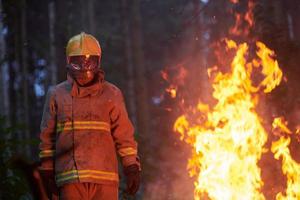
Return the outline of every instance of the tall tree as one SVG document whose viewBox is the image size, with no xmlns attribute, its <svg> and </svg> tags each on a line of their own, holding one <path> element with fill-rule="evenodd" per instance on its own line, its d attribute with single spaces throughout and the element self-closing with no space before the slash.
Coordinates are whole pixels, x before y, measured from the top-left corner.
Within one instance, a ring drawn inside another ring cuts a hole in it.
<svg viewBox="0 0 300 200">
<path fill-rule="evenodd" d="M 127 74 L 127 101 L 128 109 L 130 117 L 135 125 L 136 125 L 136 101 L 134 85 L 135 84 L 134 77 L 134 69 L 132 59 L 132 50 L 131 43 L 132 43 L 130 35 L 130 24 L 129 19 L 130 21 L 128 10 L 129 9 L 128 5 L 128 0 L 121 0 L 121 4 L 122 14 L 121 18 L 122 20 L 122 26 L 124 41 L 124 57 Z"/>
<path fill-rule="evenodd" d="M 26 127 L 24 131 L 24 137 L 21 138 L 30 139 L 29 124 L 29 98 L 28 75 L 29 77 L 28 68 L 28 62 L 27 35 L 27 27 L 26 29 L 27 23 L 26 0 L 22 0 L 21 9 L 21 41 L 20 39 L 21 47 L 21 63 L 20 61 L 22 68 L 22 98 L 23 116 L 22 116 L 24 123 Z M 27 155 L 29 156 L 30 154 L 30 149 L 28 145 L 26 145 L 25 150 Z"/>
<path fill-rule="evenodd" d="M 9 79 L 8 88 L 9 98 L 8 96 L 9 102 L 9 109 L 8 107 L 9 112 L 8 119 L 11 125 L 15 125 L 16 124 L 17 108 L 16 104 L 17 105 L 16 101 L 17 99 L 15 89 L 16 76 L 17 76 L 16 72 L 16 67 L 17 63 L 16 60 L 18 59 L 17 40 L 17 36 L 16 31 L 17 33 L 19 29 L 18 22 L 19 17 L 17 16 L 18 10 L 17 6 L 8 4 L 7 2 L 3 2 L 4 9 L 7 15 L 5 19 L 6 24 L 9 29 L 13 30 L 11 34 L 9 33 L 8 33 L 6 41 L 7 45 L 9 48 L 7 48 L 8 66 L 8 75 Z"/>
<path fill-rule="evenodd" d="M 96 30 L 95 30 L 96 28 L 94 12 L 95 8 L 94 0 L 90 0 L 88 1 L 87 2 L 87 7 L 88 21 L 88 25 L 89 25 L 88 29 L 91 34 L 94 35 Z"/>
<path fill-rule="evenodd" d="M 131 39 L 130 39 L 132 47 L 132 59 L 135 72 L 135 80 L 135 89 L 137 116 L 137 128 L 139 136 L 139 140 L 140 144 L 145 144 L 151 140 L 152 136 L 150 130 L 151 124 L 149 106 L 150 100 L 149 102 L 148 93 L 147 74 L 145 66 L 144 57 L 143 45 L 142 34 L 142 26 L 140 8 L 140 0 L 132 0 L 131 3 L 131 27 L 130 25 L 131 33 Z M 144 148 L 140 148 L 140 154 L 145 156 L 141 157 L 143 165 L 148 165 L 148 159 L 146 159 L 147 152 L 150 149 Z"/>
<path fill-rule="evenodd" d="M 89 23 L 87 23 L 88 16 L 87 15 L 87 5 L 86 0 L 80 0 L 79 3 L 82 9 L 81 10 L 80 16 L 81 16 L 80 22 L 81 22 L 82 29 L 86 31 L 88 30 Z"/>
<path fill-rule="evenodd" d="M 50 84 L 53 85 L 57 83 L 57 65 L 55 52 L 56 52 L 55 33 L 55 1 L 49 1 L 48 7 L 49 27 L 49 64 L 50 80 Z"/>
<path fill-rule="evenodd" d="M 66 0 L 62 1 L 55 1 L 55 33 L 56 49 L 56 53 L 55 55 L 57 59 L 57 64 L 58 82 L 60 82 L 66 79 L 66 71 L 65 67 L 66 63 L 65 51 L 65 47 L 69 38 L 71 34 L 69 33 L 71 24 L 70 23 L 70 17 L 73 13 L 69 10 L 70 5 L 70 3 L 69 5 L 70 0 Z"/>
<path fill-rule="evenodd" d="M 293 23 L 295 38 L 298 38 L 298 42 L 300 39 L 299 39 L 300 37 L 300 21 L 298 20 L 300 16 L 300 5 L 298 0 L 292 0 L 288 1 L 290 2 L 290 7 L 292 15 Z"/>
<path fill-rule="evenodd" d="M 0 64 L 1 68 L 0 71 L 0 97 L 2 100 L 0 104 L 0 109 L 3 113 L 2 114 L 6 116 L 8 115 L 8 113 L 9 109 L 7 104 L 9 103 L 8 98 L 7 100 L 8 94 L 7 95 L 8 89 L 8 84 L 5 83 L 7 75 L 7 70 L 5 67 L 5 56 L 6 46 L 4 38 L 4 34 L 3 27 L 4 29 L 3 22 L 4 15 L 2 7 L 2 1 L 0 1 L 0 43 Z"/>
<path fill-rule="evenodd" d="M 295 0 L 289 0 L 282 2 L 286 5 L 284 7 L 286 10 L 288 19 L 288 23 L 290 35 L 290 39 L 294 40 L 299 41 L 300 35 L 300 21 L 296 19 L 298 19 L 300 15 L 300 6 L 299 1 Z"/>
<path fill-rule="evenodd" d="M 142 140 L 144 140 L 151 136 L 150 131 L 150 116 L 149 109 L 148 104 L 149 106 L 148 90 L 147 77 L 144 60 L 143 42 L 142 37 L 142 29 L 141 25 L 142 25 L 140 9 L 140 0 L 133 0 L 131 3 L 131 32 L 132 56 L 133 63 L 135 71 L 135 91 L 137 102 L 137 123 L 138 131 Z"/>
<path fill-rule="evenodd" d="M 274 22 L 277 28 L 277 31 L 275 32 L 279 33 L 278 37 L 277 42 L 281 43 L 282 42 L 286 42 L 289 38 L 288 28 L 287 13 L 285 9 L 283 9 L 284 7 L 284 1 L 286 0 L 274 0 L 276 1 L 272 1 L 274 11 L 273 15 L 274 19 Z"/>
<path fill-rule="evenodd" d="M 200 94 L 201 99 L 204 100 L 209 100 L 206 98 L 210 95 L 208 94 L 209 90 L 208 87 L 209 89 L 208 82 L 209 84 L 207 73 L 207 65 L 208 49 L 209 43 L 207 38 L 205 38 L 205 34 L 209 34 L 205 26 L 205 18 L 204 9 L 206 5 L 201 2 L 202 1 L 197 0 L 193 0 L 193 15 L 194 19 L 195 19 L 193 28 L 194 30 L 194 49 L 193 56 L 194 54 L 193 65 L 193 69 L 195 73 L 190 73 L 194 75 L 195 75 L 192 79 L 192 80 L 196 80 L 196 83 L 192 83 L 192 85 L 191 90 L 195 90 L 195 89 L 194 85 L 199 85 L 198 90 L 194 91 L 197 93 L 195 94 Z"/>
</svg>

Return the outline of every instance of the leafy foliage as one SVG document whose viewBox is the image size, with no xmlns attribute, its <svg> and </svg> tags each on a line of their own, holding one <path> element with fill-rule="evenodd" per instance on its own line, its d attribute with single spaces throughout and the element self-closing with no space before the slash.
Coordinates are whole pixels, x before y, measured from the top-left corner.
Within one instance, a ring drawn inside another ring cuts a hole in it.
<svg viewBox="0 0 300 200">
<path fill-rule="evenodd" d="M 30 196 L 28 184 L 25 177 L 22 172 L 17 168 L 19 167 L 14 165 L 14 161 L 16 157 L 17 151 L 20 147 L 25 145 L 37 143 L 33 140 L 27 141 L 21 141 L 16 138 L 16 133 L 25 129 L 23 125 L 10 126 L 6 126 L 6 121 L 4 117 L 0 117 L 0 175 L 1 179 L 0 180 L 0 199 L 4 200 L 31 199 L 31 194 Z"/>
</svg>

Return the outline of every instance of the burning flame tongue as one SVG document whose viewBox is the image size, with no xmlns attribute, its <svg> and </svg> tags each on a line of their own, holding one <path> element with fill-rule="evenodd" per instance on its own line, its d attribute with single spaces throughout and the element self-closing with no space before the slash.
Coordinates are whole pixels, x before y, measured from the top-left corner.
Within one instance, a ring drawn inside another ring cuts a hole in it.
<svg viewBox="0 0 300 200">
<path fill-rule="evenodd" d="M 282 192 L 281 192 L 276 195 L 276 199 L 279 200 L 299 200 L 300 198 L 300 164 L 293 160 L 288 146 L 292 140 L 288 137 L 281 136 L 280 139 L 272 143 L 271 151 L 274 153 L 274 157 L 278 160 L 278 159 L 282 158 L 282 168 L 283 174 L 287 176 L 287 188 L 284 195 Z M 292 132 L 287 126 L 287 121 L 285 121 L 283 117 L 278 117 L 280 118 L 275 118 L 272 125 L 273 127 L 273 132 L 275 132 L 277 128 L 282 133 L 289 134 L 287 135 L 292 134 Z"/>
<path fill-rule="evenodd" d="M 196 110 L 199 114 L 200 118 L 195 120 L 199 123 L 192 123 L 188 114 L 184 114 L 177 119 L 174 125 L 174 130 L 181 134 L 181 138 L 193 147 L 193 153 L 192 157 L 189 161 L 188 168 L 191 176 L 196 176 L 194 198 L 197 200 L 207 196 L 213 200 L 241 200 L 266 199 L 260 190 L 263 183 L 261 176 L 261 170 L 257 164 L 265 150 L 264 146 L 267 140 L 267 134 L 258 115 L 254 110 L 258 101 L 258 92 L 263 88 L 265 93 L 271 92 L 280 82 L 282 78 L 282 72 L 279 67 L 277 61 L 273 60 L 273 52 L 266 47 L 263 43 L 257 42 L 257 59 L 247 62 L 248 45 L 245 43 L 238 45 L 233 40 L 227 40 L 227 49 L 235 50 L 236 54 L 231 64 L 231 72 L 227 73 L 217 72 L 213 82 L 213 97 L 218 101 L 212 109 L 206 104 L 199 103 Z M 264 77 L 262 81 L 255 87 L 251 80 L 251 76 L 254 67 L 260 69 Z M 279 152 L 277 156 L 286 156 Z"/>
<path fill-rule="evenodd" d="M 288 146 L 290 142 L 290 138 L 280 137 L 281 138 L 277 141 L 272 143 L 272 147 L 271 149 L 274 154 L 275 152 L 275 158 L 277 159 L 282 158 L 282 168 L 283 172 L 287 177 L 287 184 L 286 195 L 285 195 L 281 192 L 276 195 L 276 199 L 279 200 L 299 200 L 300 198 L 300 164 L 293 160 L 290 153 Z"/>
</svg>

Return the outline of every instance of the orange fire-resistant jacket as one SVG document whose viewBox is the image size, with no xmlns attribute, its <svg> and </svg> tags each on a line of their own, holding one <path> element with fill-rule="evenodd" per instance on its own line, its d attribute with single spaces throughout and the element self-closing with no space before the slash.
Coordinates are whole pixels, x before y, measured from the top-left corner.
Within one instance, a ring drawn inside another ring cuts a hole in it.
<svg viewBox="0 0 300 200">
<path fill-rule="evenodd" d="M 121 91 L 114 85 L 106 81 L 101 80 L 92 86 L 86 87 L 79 87 L 72 78 L 68 77 L 68 80 L 50 88 L 48 91 L 41 124 L 40 142 L 40 152 L 41 168 L 45 170 L 55 168 L 55 178 L 58 186 L 72 182 L 88 182 L 104 184 L 118 184 L 118 162 L 116 156 L 116 152 L 120 156 L 123 166 L 127 166 L 133 164 L 139 164 L 137 158 L 137 145 L 133 137 L 134 129 L 128 117 Z"/>
</svg>

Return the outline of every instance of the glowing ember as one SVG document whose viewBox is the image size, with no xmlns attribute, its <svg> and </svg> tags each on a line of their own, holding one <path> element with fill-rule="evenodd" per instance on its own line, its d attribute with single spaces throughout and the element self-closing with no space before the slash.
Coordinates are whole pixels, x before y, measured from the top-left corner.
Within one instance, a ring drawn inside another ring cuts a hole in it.
<svg viewBox="0 0 300 200">
<path fill-rule="evenodd" d="M 170 97 L 174 98 L 178 95 L 177 94 L 178 87 L 184 85 L 184 83 L 187 73 L 186 69 L 182 66 L 179 66 L 179 70 L 177 71 L 176 72 L 174 68 L 169 68 L 169 69 L 165 71 L 161 71 L 161 76 L 165 81 L 169 83 L 169 85 L 165 90 L 170 96 Z M 170 76 L 169 73 L 174 73 L 173 76 Z"/>
<path fill-rule="evenodd" d="M 194 199 L 199 199 L 207 195 L 210 199 L 217 200 L 239 200 L 266 199 L 260 190 L 263 183 L 261 176 L 261 170 L 257 164 L 265 150 L 264 146 L 267 140 L 267 134 L 262 124 L 261 119 L 255 111 L 258 99 L 258 92 L 263 89 L 265 93 L 271 92 L 280 82 L 282 78 L 282 73 L 278 65 L 277 61 L 273 60 L 274 53 L 262 43 L 258 41 L 256 45 L 258 49 L 257 54 L 258 59 L 254 59 L 250 62 L 247 62 L 248 45 L 245 43 L 238 45 L 233 40 L 227 40 L 227 49 L 234 49 L 236 53 L 231 65 L 231 72 L 227 73 L 217 72 L 213 82 L 213 96 L 217 101 L 216 105 L 212 108 L 204 104 L 198 103 L 197 110 L 201 119 L 191 120 L 188 112 L 177 119 L 174 125 L 174 130 L 181 134 L 181 138 L 193 147 L 193 156 L 189 159 L 188 168 L 191 176 L 196 176 Z M 264 79 L 256 86 L 252 83 L 251 78 L 253 72 L 252 67 L 260 68 Z M 284 123 L 277 119 L 277 126 L 279 123 L 283 127 Z M 213 70 L 218 70 L 215 66 L 209 73 Z M 197 120 L 197 124 L 192 122 Z"/>
<path fill-rule="evenodd" d="M 237 4 L 239 1 L 240 0 L 230 0 L 232 3 Z"/>
<path fill-rule="evenodd" d="M 296 128 L 296 132 L 294 133 L 299 134 L 300 134 L 300 127 L 299 124 Z"/>
<path fill-rule="evenodd" d="M 177 93 L 177 89 L 171 86 L 172 87 L 166 88 L 166 92 L 168 92 L 172 98 L 175 98 Z"/>
</svg>

